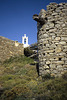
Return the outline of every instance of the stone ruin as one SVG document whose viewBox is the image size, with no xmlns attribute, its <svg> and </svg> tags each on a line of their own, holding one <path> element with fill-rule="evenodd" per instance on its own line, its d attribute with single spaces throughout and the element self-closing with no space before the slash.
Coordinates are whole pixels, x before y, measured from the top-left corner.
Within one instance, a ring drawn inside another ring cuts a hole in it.
<svg viewBox="0 0 67 100">
<path fill-rule="evenodd" d="M 0 36 L 0 60 L 1 62 L 5 61 L 5 60 L 10 58 L 11 57 L 22 55 L 24 55 L 24 49 L 23 44 L 18 42 L 19 41 L 13 41 L 7 38 Z"/>
<path fill-rule="evenodd" d="M 33 14 L 33 18 L 36 22 L 37 20 L 37 28 L 38 32 L 37 33 L 38 47 L 38 51 L 39 67 L 39 75 L 43 76 L 49 74 L 52 76 L 57 77 L 63 76 L 61 75 L 64 74 L 67 70 L 67 3 L 62 3 L 58 4 L 54 3 L 49 3 L 51 4 L 47 6 L 47 10 L 46 12 L 43 8 L 40 12 L 39 15 L 35 14 L 34 16 Z"/>
</svg>

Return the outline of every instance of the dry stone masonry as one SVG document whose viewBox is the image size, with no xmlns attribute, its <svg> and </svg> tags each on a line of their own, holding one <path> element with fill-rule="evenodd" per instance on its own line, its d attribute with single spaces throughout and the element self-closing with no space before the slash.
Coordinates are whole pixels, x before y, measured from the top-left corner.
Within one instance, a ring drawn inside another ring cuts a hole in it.
<svg viewBox="0 0 67 100">
<path fill-rule="evenodd" d="M 0 37 L 0 61 L 3 61 L 10 58 L 12 56 L 16 56 L 25 54 L 24 53 L 24 51 L 23 44 L 17 42 L 19 41 L 13 41 L 1 36 Z"/>
<path fill-rule="evenodd" d="M 38 47 L 38 51 L 39 67 L 39 73 L 42 77 L 43 76 L 47 74 L 50 74 L 52 76 L 56 76 L 54 77 L 60 76 L 58 77 L 62 76 L 63 73 L 67 71 L 67 3 L 62 3 L 58 4 L 54 3 L 49 3 L 51 4 L 47 6 L 47 10 L 46 12 L 43 8 L 40 12 L 39 15 L 35 14 L 34 16 L 33 14 L 33 18 L 36 22 L 37 20 L 37 25 L 38 33 L 37 31 Z"/>
</svg>

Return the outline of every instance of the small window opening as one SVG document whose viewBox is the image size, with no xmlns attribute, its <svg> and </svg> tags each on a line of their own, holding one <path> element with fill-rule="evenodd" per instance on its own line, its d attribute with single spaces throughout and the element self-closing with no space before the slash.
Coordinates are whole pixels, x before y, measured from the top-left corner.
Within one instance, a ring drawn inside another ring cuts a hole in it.
<svg viewBox="0 0 67 100">
<path fill-rule="evenodd" d="M 46 46 L 46 44 L 43 45 Z"/>
<path fill-rule="evenodd" d="M 39 45 L 42 46 L 42 44 Z"/>
<path fill-rule="evenodd" d="M 59 58 L 59 61 L 61 61 L 61 58 Z"/>
<path fill-rule="evenodd" d="M 57 7 L 60 7 L 60 5 L 57 5 Z"/>
<path fill-rule="evenodd" d="M 52 52 L 55 53 L 55 51 Z"/>
<path fill-rule="evenodd" d="M 57 8 L 54 8 L 54 12 L 56 9 Z"/>
<path fill-rule="evenodd" d="M 42 54 L 45 56 L 45 53 Z"/>
<path fill-rule="evenodd" d="M 50 66 L 50 64 L 47 64 L 47 66 Z"/>
<path fill-rule="evenodd" d="M 54 23 L 54 28 L 56 23 L 55 21 L 51 21 Z"/>
<path fill-rule="evenodd" d="M 41 30 L 44 31 L 44 29 Z"/>
<path fill-rule="evenodd" d="M 46 16 L 45 18 L 47 20 L 48 20 Z"/>
<path fill-rule="evenodd" d="M 26 44 L 26 39 L 24 39 L 24 44 Z"/>
<path fill-rule="evenodd" d="M 49 54 L 49 53 L 50 52 L 46 53 Z"/>
<path fill-rule="evenodd" d="M 49 68 L 50 70 L 50 64 L 47 64 L 47 65 Z"/>
<path fill-rule="evenodd" d="M 51 8 L 52 10 L 52 7 Z"/>
</svg>

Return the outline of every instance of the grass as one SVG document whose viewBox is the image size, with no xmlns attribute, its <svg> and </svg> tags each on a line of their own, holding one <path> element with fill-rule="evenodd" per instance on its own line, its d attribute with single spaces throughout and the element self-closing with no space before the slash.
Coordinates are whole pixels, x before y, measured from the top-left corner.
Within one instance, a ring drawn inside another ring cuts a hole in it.
<svg viewBox="0 0 67 100">
<path fill-rule="evenodd" d="M 66 77 L 67 79 L 67 73 L 64 74 L 62 78 L 58 78 L 52 79 L 51 78 L 47 80 L 48 76 L 44 77 L 45 81 L 44 82 L 40 76 L 39 78 L 36 70 L 36 66 L 34 65 L 33 64 L 34 64 L 34 60 L 24 56 L 19 56 L 17 57 L 12 57 L 8 60 L 7 60 L 0 65 L 0 71 L 1 69 L 0 74 L 0 100 L 67 100 L 67 82 Z M 31 64 L 32 63 L 32 66 Z"/>
</svg>

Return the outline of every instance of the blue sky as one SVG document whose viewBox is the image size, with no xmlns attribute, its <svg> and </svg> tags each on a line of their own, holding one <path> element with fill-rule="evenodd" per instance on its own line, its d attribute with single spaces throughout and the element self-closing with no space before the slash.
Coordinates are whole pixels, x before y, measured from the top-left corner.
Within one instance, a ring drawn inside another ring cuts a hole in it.
<svg viewBox="0 0 67 100">
<path fill-rule="evenodd" d="M 33 15 L 35 14 L 39 14 L 39 13 L 41 9 L 45 9 L 46 11 L 46 7 L 49 3 L 54 2 L 59 3 L 63 2 L 67 2 L 67 0 L 0 0 L 0 36 L 3 36 L 12 40 L 16 40 L 20 42 L 22 42 L 22 37 L 25 33 L 29 38 L 29 44 L 31 44 L 37 42 L 37 24 L 32 18 Z"/>
</svg>

